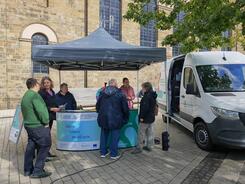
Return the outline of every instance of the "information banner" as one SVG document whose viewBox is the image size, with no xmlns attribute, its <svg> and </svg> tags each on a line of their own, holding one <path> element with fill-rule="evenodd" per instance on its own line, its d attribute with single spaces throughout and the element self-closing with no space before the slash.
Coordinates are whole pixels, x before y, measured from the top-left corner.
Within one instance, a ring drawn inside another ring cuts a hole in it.
<svg viewBox="0 0 245 184">
<path fill-rule="evenodd" d="M 100 145 L 100 136 L 101 130 L 97 122 L 97 112 L 61 112 L 57 114 L 57 149 L 62 150 L 75 151 L 88 150 L 92 150 L 99 149 Z M 138 110 L 130 110 L 130 116 L 129 121 L 121 130 L 119 145 L 117 145 L 121 148 L 131 147 L 136 146 L 137 142 L 138 122 Z"/>
<path fill-rule="evenodd" d="M 100 128 L 98 127 L 97 120 L 97 113 L 93 112 L 87 112 L 89 113 L 84 112 L 86 113 L 57 113 L 57 149 L 64 150 L 88 150 L 99 149 L 100 143 Z"/>
<path fill-rule="evenodd" d="M 130 110 L 130 114 L 129 121 L 121 130 L 120 138 L 119 143 L 119 147 L 121 148 L 132 147 L 137 145 L 137 141 L 138 125 L 138 110 L 136 109 L 132 109 L 134 110 Z"/>
<path fill-rule="evenodd" d="M 9 140 L 16 144 L 18 143 L 20 135 L 21 135 L 21 133 L 23 126 L 23 119 L 21 111 L 21 106 L 19 105 L 17 105 L 13 120 L 12 124 L 10 129 Z"/>
</svg>

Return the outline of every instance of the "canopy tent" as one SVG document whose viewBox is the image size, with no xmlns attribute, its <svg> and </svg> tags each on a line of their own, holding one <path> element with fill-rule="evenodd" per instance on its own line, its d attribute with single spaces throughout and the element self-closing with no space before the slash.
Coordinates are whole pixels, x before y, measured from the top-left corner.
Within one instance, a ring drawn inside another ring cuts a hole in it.
<svg viewBox="0 0 245 184">
<path fill-rule="evenodd" d="M 51 45 L 42 45 L 34 46 L 32 50 L 32 60 L 48 66 L 55 69 L 62 70 L 119 70 L 123 71 L 128 70 L 138 70 L 146 66 L 156 62 L 161 62 L 166 60 L 166 48 L 159 48 L 145 47 L 132 45 L 119 41 L 115 39 L 106 31 L 102 28 L 98 28 L 97 30 L 92 33 L 88 36 L 80 39 L 59 44 Z"/>
<path fill-rule="evenodd" d="M 139 87 L 138 81 L 139 77 L 139 70 L 144 67 L 153 63 L 161 62 L 166 61 L 166 52 L 166 48 L 159 48 L 145 47 L 132 45 L 119 41 L 115 39 L 106 31 L 102 28 L 98 28 L 97 30 L 92 33 L 88 36 L 80 39 L 59 44 L 51 45 L 42 45 L 34 46 L 32 50 L 32 60 L 39 63 L 43 64 L 55 69 L 62 70 L 106 70 L 137 71 L 137 92 Z M 167 132 L 168 130 L 169 119 L 167 117 Z M 61 80 L 61 75 L 59 71 L 60 82 Z M 165 71 L 165 79 L 166 77 L 166 73 Z M 165 69 L 166 67 L 166 62 L 165 63 Z"/>
</svg>

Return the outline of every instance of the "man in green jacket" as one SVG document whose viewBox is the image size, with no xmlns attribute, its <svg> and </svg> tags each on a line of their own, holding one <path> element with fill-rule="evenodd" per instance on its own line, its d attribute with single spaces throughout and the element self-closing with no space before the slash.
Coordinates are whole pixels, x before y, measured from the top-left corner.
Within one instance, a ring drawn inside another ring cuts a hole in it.
<svg viewBox="0 0 245 184">
<path fill-rule="evenodd" d="M 38 93 L 40 86 L 37 80 L 33 78 L 29 78 L 26 83 L 28 90 L 24 95 L 21 102 L 21 109 L 23 117 L 23 123 L 28 135 L 28 141 L 25 154 L 24 161 L 24 175 L 33 178 L 41 178 L 46 177 L 51 175 L 51 173 L 44 170 L 45 161 L 48 155 L 51 145 L 51 139 L 50 130 L 48 125 L 49 121 L 49 116 L 47 108 L 45 103 L 42 98 Z M 35 156 L 35 151 L 38 147 L 38 151 L 35 164 L 33 167 L 33 160 Z"/>
</svg>

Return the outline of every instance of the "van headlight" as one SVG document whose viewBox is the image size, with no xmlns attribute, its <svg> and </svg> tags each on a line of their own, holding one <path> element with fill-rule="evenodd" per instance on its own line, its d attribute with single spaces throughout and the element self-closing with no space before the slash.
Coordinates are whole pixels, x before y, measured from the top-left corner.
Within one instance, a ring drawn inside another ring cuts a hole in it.
<svg viewBox="0 0 245 184">
<path fill-rule="evenodd" d="M 234 111 L 224 109 L 215 107 L 211 107 L 212 111 L 216 116 L 221 117 L 225 119 L 234 120 L 238 120 L 239 118 L 239 113 Z"/>
</svg>

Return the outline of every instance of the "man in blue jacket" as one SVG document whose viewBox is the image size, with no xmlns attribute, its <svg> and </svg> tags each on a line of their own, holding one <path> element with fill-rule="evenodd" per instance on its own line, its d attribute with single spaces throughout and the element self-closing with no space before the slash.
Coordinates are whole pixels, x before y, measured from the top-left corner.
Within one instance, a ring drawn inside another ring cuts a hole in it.
<svg viewBox="0 0 245 184">
<path fill-rule="evenodd" d="M 111 159 L 117 159 L 121 157 L 118 153 L 118 145 L 120 134 L 120 130 L 123 126 L 123 125 L 127 123 L 129 118 L 129 110 L 127 100 L 125 96 L 117 86 L 117 83 L 115 79 L 111 79 L 108 86 L 101 93 L 96 105 L 96 109 L 98 113 L 98 123 L 101 128 L 100 149 L 102 158 L 106 157 L 109 153 L 107 149 L 107 145 L 109 134 L 111 134 L 110 149 L 110 153 Z"/>
<path fill-rule="evenodd" d="M 66 105 L 65 106 L 65 110 L 76 110 L 77 108 L 77 104 L 75 99 L 73 95 L 73 94 L 68 91 L 68 85 L 66 83 L 62 83 L 60 86 L 60 90 L 56 95 L 56 102 L 58 106 Z"/>
</svg>

